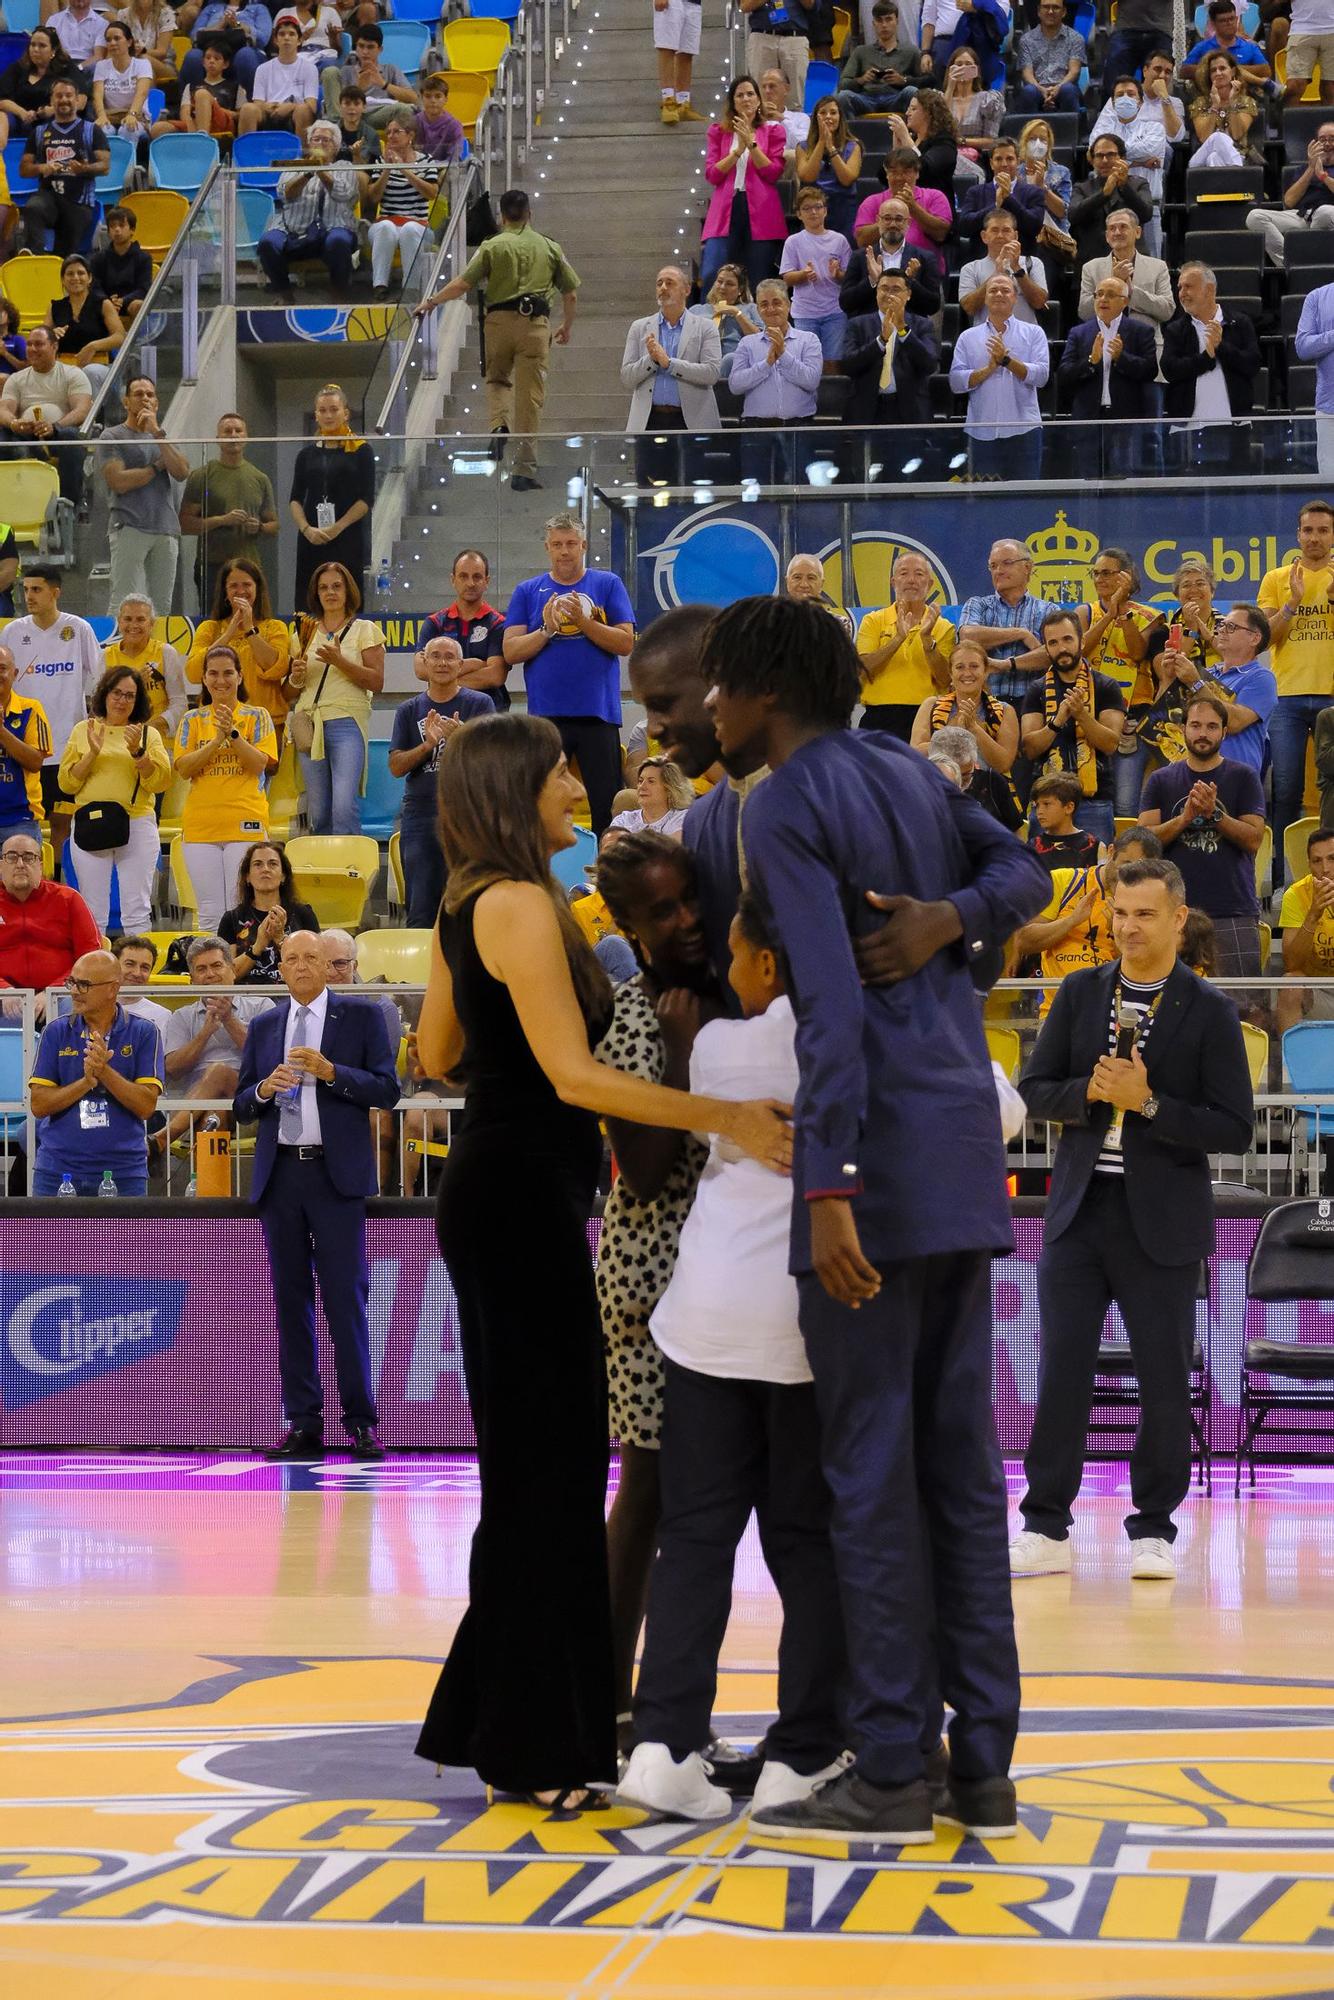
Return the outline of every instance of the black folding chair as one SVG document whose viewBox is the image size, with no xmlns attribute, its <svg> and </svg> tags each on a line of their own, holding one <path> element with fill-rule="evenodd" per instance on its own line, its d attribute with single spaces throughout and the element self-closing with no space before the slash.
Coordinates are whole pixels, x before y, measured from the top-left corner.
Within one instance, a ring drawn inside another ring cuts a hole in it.
<svg viewBox="0 0 1334 2000">
<path fill-rule="evenodd" d="M 1334 1416 L 1334 1343 L 1305 1338 L 1299 1333 L 1294 1337 L 1245 1339 L 1242 1350 L 1234 1492 L 1240 1493 L 1244 1466 L 1254 1489 L 1256 1463 L 1274 1459 L 1328 1461 L 1334 1454 L 1334 1427 L 1295 1421 L 1314 1412 Z M 1246 1299 L 1269 1303 L 1334 1301 L 1334 1203 L 1325 1198 L 1305 1198 L 1279 1204 L 1266 1215 L 1252 1250 L 1247 1270 Z M 1261 1450 L 1262 1433 L 1266 1441 L 1280 1446 L 1274 1451 Z"/>
</svg>

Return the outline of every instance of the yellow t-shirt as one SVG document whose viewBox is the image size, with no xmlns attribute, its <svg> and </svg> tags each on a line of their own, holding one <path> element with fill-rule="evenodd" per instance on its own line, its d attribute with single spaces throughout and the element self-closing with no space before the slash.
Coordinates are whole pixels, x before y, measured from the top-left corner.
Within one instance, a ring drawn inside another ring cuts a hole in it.
<svg viewBox="0 0 1334 2000">
<path fill-rule="evenodd" d="M 1053 870 L 1051 895 L 1038 920 L 1051 923 L 1083 898 L 1091 888 L 1098 892 L 1090 912 L 1058 943 L 1041 954 L 1042 977 L 1058 981 L 1074 970 L 1106 964 L 1116 955 L 1111 930 L 1111 912 L 1099 868 Z M 1040 1012 L 1044 1017 L 1055 997 L 1052 989 L 1044 993 Z"/>
<path fill-rule="evenodd" d="M 52 747 L 49 723 L 41 703 L 34 698 L 21 697 L 12 691 L 4 715 L 4 726 L 24 741 L 42 749 L 44 756 L 49 755 Z M 41 788 L 40 771 L 23 771 L 18 764 L 5 759 L 4 788 L 7 794 L 9 771 L 13 771 L 15 784 L 21 778 L 33 819 L 42 822 L 45 818 Z"/>
<path fill-rule="evenodd" d="M 254 840 L 267 833 L 269 814 L 267 796 L 260 784 L 260 774 L 248 771 L 231 747 L 219 752 L 207 768 L 190 782 L 182 815 L 182 837 L 186 842 L 225 843 Z M 272 718 L 264 708 L 244 704 L 234 711 L 235 725 L 244 739 L 276 761 L 277 741 Z M 177 732 L 175 747 L 177 757 L 198 751 L 216 735 L 211 707 L 206 706 L 184 717 Z"/>
<path fill-rule="evenodd" d="M 1091 650 L 1085 648 L 1085 656 L 1093 668 L 1114 680 L 1126 698 L 1128 706 L 1149 706 L 1156 694 L 1156 680 L 1148 657 L 1139 662 L 1133 661 L 1126 651 L 1119 621 L 1114 621 Z M 1132 600 L 1125 608 L 1134 627 L 1143 633 L 1163 616 L 1153 607 Z M 1086 606 L 1092 624 L 1101 616 L 1101 608 L 1095 599 Z"/>
<path fill-rule="evenodd" d="M 143 743 L 154 767 L 147 777 L 141 775 L 129 750 L 124 727 L 106 725 L 103 746 L 90 772 L 77 789 L 72 770 L 83 759 L 89 748 L 89 722 L 79 721 L 71 731 L 59 768 L 59 781 L 63 789 L 75 797 L 77 806 L 107 800 L 125 806 L 131 818 L 154 814 L 154 795 L 165 789 L 171 775 L 171 762 L 159 731 L 147 729 Z"/>
<path fill-rule="evenodd" d="M 1284 931 L 1299 929 L 1309 914 L 1313 903 L 1314 878 L 1309 874 L 1291 884 L 1285 892 L 1280 911 L 1280 929 Z M 1334 974 L 1334 911 L 1326 911 L 1318 919 L 1312 932 L 1312 944 L 1316 966 L 1321 975 Z"/>
<path fill-rule="evenodd" d="M 165 669 L 166 642 L 153 637 L 148 643 L 144 652 L 133 658 L 126 657 L 120 640 L 112 639 L 103 649 L 106 670 L 122 665 L 139 674 L 144 683 L 150 703 L 151 719 L 156 719 L 165 713 L 171 699 Z"/>
<path fill-rule="evenodd" d="M 931 676 L 920 631 L 914 630 L 885 666 L 863 685 L 862 700 L 867 705 L 918 705 L 937 690 Z M 869 611 L 861 623 L 856 640 L 858 655 L 865 659 L 888 644 L 898 633 L 898 610 L 896 604 Z M 930 636 L 937 653 L 948 659 L 955 645 L 956 630 L 948 619 L 938 615 Z"/>
<path fill-rule="evenodd" d="M 241 640 L 236 647 L 241 669 L 243 691 L 246 701 L 264 709 L 278 722 L 287 714 L 288 700 L 281 683 L 287 673 L 291 641 L 289 629 L 281 619 L 271 618 L 257 622 L 258 633 L 277 654 L 274 665 L 262 670 L 255 660 L 250 637 Z M 210 646 L 223 641 L 226 622 L 208 619 L 198 625 L 186 665 L 186 678 L 194 686 L 202 685 L 204 658 Z"/>
<path fill-rule="evenodd" d="M 1334 697 L 1334 614 L 1329 607 L 1334 567 L 1312 569 L 1304 566 L 1303 599 L 1283 641 L 1272 646 L 1271 661 L 1280 696 L 1307 695 Z M 1288 602 L 1289 566 L 1269 570 L 1262 580 L 1256 601 L 1260 609 L 1272 614 Z"/>
<path fill-rule="evenodd" d="M 570 906 L 577 922 L 592 946 L 607 937 L 621 935 L 600 892 L 593 888 L 587 895 L 578 898 Z"/>
</svg>

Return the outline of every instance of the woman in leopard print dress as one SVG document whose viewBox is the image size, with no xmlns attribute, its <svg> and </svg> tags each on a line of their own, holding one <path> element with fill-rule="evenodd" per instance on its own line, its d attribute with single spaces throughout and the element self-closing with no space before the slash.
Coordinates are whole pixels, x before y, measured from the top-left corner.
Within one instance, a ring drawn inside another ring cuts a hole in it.
<svg viewBox="0 0 1334 2000">
<path fill-rule="evenodd" d="M 680 1233 L 709 1149 L 692 1135 L 613 1123 L 611 1136 L 619 1171 L 605 1208 L 596 1277 L 607 1355 L 611 1430 L 619 1441 L 620 1477 L 608 1525 L 618 1732 L 627 1745 L 633 1663 L 656 1538 L 663 1365 L 647 1324 L 675 1266 Z M 692 1043 L 700 1025 L 727 1010 L 711 968 L 698 915 L 693 857 L 676 840 L 646 829 L 626 836 L 606 850 L 599 863 L 598 887 L 619 927 L 633 944 L 643 970 L 617 989 L 614 1018 L 596 1052 L 601 1062 L 649 1080 L 684 1088 Z"/>
</svg>

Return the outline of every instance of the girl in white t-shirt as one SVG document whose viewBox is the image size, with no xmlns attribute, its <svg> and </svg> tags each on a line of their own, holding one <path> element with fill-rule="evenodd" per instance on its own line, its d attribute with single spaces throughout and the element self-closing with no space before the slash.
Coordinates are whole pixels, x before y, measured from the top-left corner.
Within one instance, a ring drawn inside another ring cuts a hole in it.
<svg viewBox="0 0 1334 2000">
<path fill-rule="evenodd" d="M 617 1792 L 622 1801 L 689 1820 L 726 1817 L 733 1799 L 711 1776 L 742 1792 L 744 1766 L 706 1764 L 701 1752 L 710 1739 L 718 1655 L 730 1613 L 735 1553 L 753 1509 L 760 1513 L 764 1551 L 784 1606 L 777 1721 L 768 1733 L 753 1798 L 755 1807 L 799 1800 L 842 1770 L 844 1741 L 837 1700 L 844 1663 L 842 1618 L 828 1530 L 829 1496 L 822 1473 L 815 1393 L 797 1320 L 797 1286 L 788 1271 L 792 1183 L 746 1162 L 730 1144 L 714 1142 L 684 1227 L 675 1270 L 649 1324 L 666 1369 L 660 1472 L 662 1510 L 633 1715 L 636 1745 Z M 757 1096 L 790 1104 L 798 1088 L 794 1016 L 759 908 L 747 893 L 730 928 L 730 982 L 747 1018 L 709 1022 L 694 1039 L 690 1086 L 730 1100 Z"/>
</svg>

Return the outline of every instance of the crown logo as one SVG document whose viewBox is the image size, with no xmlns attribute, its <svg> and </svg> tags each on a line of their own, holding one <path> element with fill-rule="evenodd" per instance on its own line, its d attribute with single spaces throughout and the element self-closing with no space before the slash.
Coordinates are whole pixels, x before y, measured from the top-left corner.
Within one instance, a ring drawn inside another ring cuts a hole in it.
<svg viewBox="0 0 1334 2000">
<path fill-rule="evenodd" d="M 1099 547 L 1098 537 L 1091 532 L 1070 525 L 1064 510 L 1058 510 L 1052 528 L 1029 535 L 1025 541 L 1034 563 L 1031 587 L 1034 594 L 1063 603 L 1089 602 L 1094 595 L 1091 568 Z"/>
</svg>

